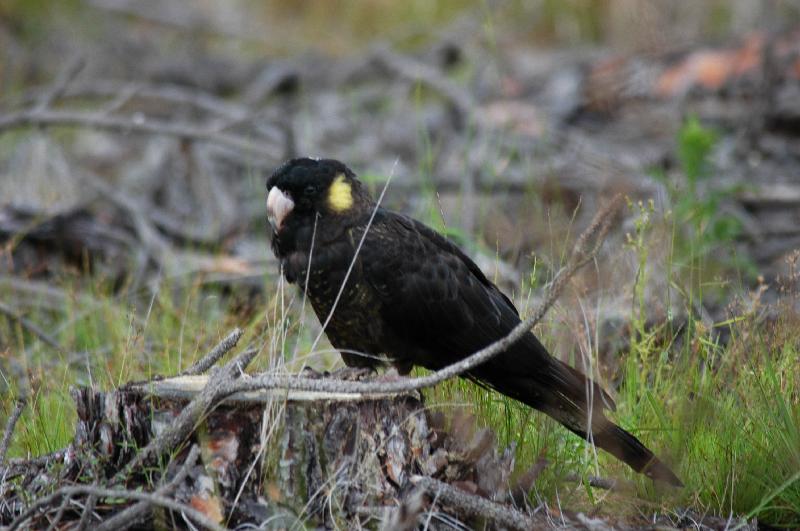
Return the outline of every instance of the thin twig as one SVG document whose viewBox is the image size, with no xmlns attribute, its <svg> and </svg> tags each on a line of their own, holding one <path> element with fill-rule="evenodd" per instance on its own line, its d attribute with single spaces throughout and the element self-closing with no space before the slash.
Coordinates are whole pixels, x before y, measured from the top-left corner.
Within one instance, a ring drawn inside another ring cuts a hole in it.
<svg viewBox="0 0 800 531">
<path fill-rule="evenodd" d="M 243 120 L 254 116 L 254 110 L 246 106 L 224 100 L 213 95 L 194 88 L 189 89 L 178 85 L 170 84 L 153 84 L 138 82 L 122 82 L 105 79 L 97 79 L 83 83 L 73 83 L 63 94 L 63 98 L 112 98 L 122 94 L 132 94 L 131 97 L 159 101 L 172 106 L 179 105 L 194 108 L 208 114 L 227 120 Z"/>
<path fill-rule="evenodd" d="M 43 467 L 48 466 L 52 463 L 58 461 L 62 461 L 69 450 L 69 448 L 63 448 L 53 452 L 28 459 L 13 458 L 8 460 L 8 467 Z"/>
<path fill-rule="evenodd" d="M 39 499 L 35 502 L 9 526 L 8 531 L 13 531 L 21 526 L 32 516 L 40 510 L 52 506 L 54 502 L 64 496 L 91 495 L 101 498 L 113 498 L 143 501 L 178 512 L 207 528 L 216 531 L 224 531 L 226 528 L 213 521 L 201 512 L 188 505 L 154 493 L 148 493 L 123 489 L 110 489 L 84 485 L 82 486 L 65 486 L 52 494 Z"/>
<path fill-rule="evenodd" d="M 49 520 L 49 525 L 46 531 L 56 531 L 59 529 L 58 526 L 68 506 L 71 504 L 72 498 L 68 496 L 65 496 L 62 501 L 55 516 L 52 520 Z"/>
<path fill-rule="evenodd" d="M 249 124 L 257 118 L 257 112 L 251 107 L 222 99 L 194 88 L 189 89 L 173 84 L 151 84 L 139 82 L 126 82 L 98 79 L 87 82 L 71 84 L 61 95 L 61 99 L 72 98 L 94 99 L 101 98 L 112 98 L 110 102 L 102 108 L 104 114 L 110 114 L 118 111 L 132 101 L 141 100 L 155 101 L 171 107 L 182 106 L 201 112 L 213 119 L 213 123 L 208 124 L 209 130 L 216 133 Z M 259 123 L 258 132 L 274 143 L 282 140 L 282 134 L 279 128 L 274 125 Z M 29 103 L 30 99 L 22 101 Z"/>
<path fill-rule="evenodd" d="M 94 494 L 90 494 L 87 498 L 79 521 L 77 527 L 77 531 L 85 531 L 87 527 L 92 520 L 92 514 L 94 511 L 95 506 L 97 502 L 97 496 Z"/>
<path fill-rule="evenodd" d="M 64 354 L 66 351 L 60 344 L 37 325 L 23 316 L 14 309 L 1 302 L 0 303 L 0 313 L 13 320 L 19 323 L 19 325 L 37 337 L 43 342 L 57 351 Z"/>
<path fill-rule="evenodd" d="M 482 517 L 493 521 L 505 527 L 522 530 L 529 530 L 542 526 L 541 521 L 539 524 L 525 514 L 510 507 L 504 506 L 477 495 L 470 494 L 448 484 L 426 476 L 412 476 L 411 482 L 427 491 L 428 493 L 436 495 L 441 503 L 456 507 L 461 513 L 471 517 Z"/>
<path fill-rule="evenodd" d="M 549 288 L 546 296 L 533 313 L 518 325 L 506 336 L 458 362 L 452 364 L 427 376 L 403 379 L 390 382 L 355 382 L 264 374 L 233 382 L 226 386 L 225 396 L 240 392 L 277 388 L 321 392 L 373 394 L 401 393 L 418 390 L 436 385 L 448 379 L 462 374 L 502 353 L 529 332 L 544 316 L 560 295 L 573 275 L 596 255 L 610 226 L 613 215 L 620 207 L 622 198 L 618 194 L 607 207 L 599 211 L 588 228 L 581 234 L 576 243 L 567 265 L 559 271 Z M 595 244 L 589 249 L 590 238 L 595 238 Z"/>
<path fill-rule="evenodd" d="M 7 421 L 3 435 L 2 442 L 0 442 L 0 467 L 4 467 L 6 455 L 8 451 L 13 433 L 17 423 L 27 403 L 27 399 L 21 398 L 16 401 L 14 409 Z"/>
<path fill-rule="evenodd" d="M 131 101 L 139 91 L 139 85 L 134 83 L 126 86 L 113 94 L 114 98 L 101 108 L 100 113 L 108 115 L 117 113 Z"/>
<path fill-rule="evenodd" d="M 86 65 L 86 61 L 81 57 L 70 61 L 67 65 L 59 74 L 52 86 L 40 95 L 34 108 L 35 111 L 42 111 L 49 107 L 55 101 L 60 98 L 67 88 L 69 84 L 73 81 Z"/>
<path fill-rule="evenodd" d="M 95 529 L 95 531 L 114 531 L 126 529 L 140 521 L 143 516 L 153 504 L 151 501 L 143 500 L 106 519 L 99 525 Z M 196 462 L 199 454 L 199 446 L 193 445 L 186 459 L 180 469 L 172 480 L 158 488 L 154 494 L 161 496 L 167 496 L 184 481 L 189 472 Z"/>
<path fill-rule="evenodd" d="M 232 331 L 204 357 L 180 373 L 179 376 L 196 375 L 203 374 L 209 370 L 217 361 L 234 348 L 243 334 L 243 332 L 240 328 L 236 328 Z"/>
</svg>

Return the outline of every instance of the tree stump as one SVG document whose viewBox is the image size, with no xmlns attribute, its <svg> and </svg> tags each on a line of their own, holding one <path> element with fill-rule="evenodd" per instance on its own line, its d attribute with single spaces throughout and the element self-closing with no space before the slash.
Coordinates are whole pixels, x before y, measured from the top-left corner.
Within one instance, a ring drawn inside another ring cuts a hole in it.
<svg viewBox="0 0 800 531">
<path fill-rule="evenodd" d="M 328 527 L 345 522 L 369 519 L 376 508 L 399 505 L 411 475 L 430 471 L 431 443 L 435 436 L 428 424 L 424 406 L 419 396 L 409 395 L 354 399 L 351 395 L 282 391 L 233 395 L 209 413 L 182 450 L 177 448 L 170 467 L 175 469 L 191 443 L 199 444 L 202 458 L 175 497 L 229 526 L 271 518 L 279 528 L 302 520 Z M 95 475 L 108 478 L 121 469 L 152 437 L 174 420 L 191 397 L 206 384 L 204 375 L 169 379 L 107 392 L 98 392 L 83 388 L 73 391 L 79 419 L 64 475 L 75 479 L 91 465 Z M 132 478 L 134 484 L 147 478 Z"/>
<path fill-rule="evenodd" d="M 197 511 L 222 528 L 246 524 L 281 529 L 294 527 L 416 529 L 428 509 L 443 518 L 475 525 L 479 521 L 500 523 L 499 528 L 528 528 L 533 520 L 503 504 L 513 499 L 509 481 L 514 462 L 512 448 L 498 454 L 493 432 L 475 429 L 470 416 L 457 414 L 448 433 L 441 414 L 430 414 L 419 394 L 369 396 L 276 390 L 234 394 L 206 413 L 185 442 L 152 466 L 127 470 L 139 451 L 171 425 L 210 379 L 205 376 L 186 376 L 132 385 L 105 392 L 80 387 L 72 391 L 78 418 L 73 443 L 48 458 L 14 464 L 4 471 L 13 482 L 3 482 L 0 524 L 6 524 L 23 515 L 23 527 L 47 528 L 54 522 L 69 526 L 88 520 L 125 519 L 125 527 L 148 528 L 197 527 L 197 518 L 159 503 L 141 503 L 133 519 L 130 510 L 135 502 L 124 498 L 63 491 L 73 486 L 109 487 L 134 492 L 152 492 Z M 438 529 L 440 525 L 430 520 L 428 529 Z"/>
</svg>

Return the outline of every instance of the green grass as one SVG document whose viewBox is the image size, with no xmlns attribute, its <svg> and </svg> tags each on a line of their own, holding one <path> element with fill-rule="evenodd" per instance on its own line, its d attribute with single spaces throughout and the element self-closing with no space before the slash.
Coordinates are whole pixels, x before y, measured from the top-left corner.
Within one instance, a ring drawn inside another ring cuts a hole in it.
<svg viewBox="0 0 800 531">
<path fill-rule="evenodd" d="M 684 347 L 677 349 L 662 329 L 650 330 L 634 338 L 629 350 L 619 353 L 618 375 L 623 382 L 616 394 L 618 409 L 613 418 L 671 464 L 687 487 L 680 490 L 662 489 L 601 451 L 597 460 L 582 441 L 543 415 L 508 399 L 465 382 L 451 382 L 436 389 L 432 402 L 469 404 L 480 424 L 494 428 L 502 445 L 517 443 L 517 464 L 520 472 L 533 465 L 542 454 L 550 462 L 535 486 L 535 495 L 552 503 L 557 493 L 563 507 L 600 508 L 601 512 L 633 516 L 644 507 L 659 507 L 666 513 L 677 507 L 692 507 L 702 513 L 743 516 L 776 526 L 795 528 L 800 525 L 800 389 L 800 319 L 786 307 L 780 320 L 770 324 L 759 323 L 753 315 L 745 316 L 734 325 L 734 338 L 726 348 L 719 347 L 701 326 L 690 326 L 692 333 L 684 339 Z M 563 482 L 567 473 L 629 479 L 636 483 L 636 491 L 611 496 L 582 485 Z"/>
</svg>

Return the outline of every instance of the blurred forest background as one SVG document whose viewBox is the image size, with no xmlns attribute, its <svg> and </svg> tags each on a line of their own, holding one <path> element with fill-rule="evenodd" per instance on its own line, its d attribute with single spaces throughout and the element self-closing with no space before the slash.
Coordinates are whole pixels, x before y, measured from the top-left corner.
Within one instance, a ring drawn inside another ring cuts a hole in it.
<svg viewBox="0 0 800 531">
<path fill-rule="evenodd" d="M 797 261 L 800 256 L 800 2 L 792 0 L 584 0 L 302 1 L 0 0 L 0 419 L 9 418 L 21 402 L 19 424 L 0 450 L 0 465 L 58 452 L 74 440 L 76 416 L 69 389 L 80 385 L 103 389 L 185 369 L 237 325 L 248 343 L 263 349 L 254 363 L 261 370 L 297 372 L 308 364 L 322 371 L 342 364 L 329 346 L 308 353 L 320 325 L 302 311 L 294 290 L 283 286 L 269 247 L 265 211 L 265 178 L 275 166 L 294 155 L 340 158 L 377 192 L 390 179 L 386 204 L 426 222 L 458 242 L 525 313 L 535 305 L 594 213 L 617 192 L 628 200 L 596 262 L 579 274 L 537 332 L 554 354 L 593 374 L 620 404 L 617 419 L 673 464 L 687 486 L 680 492 L 661 492 L 539 415 L 470 384 L 450 382 L 426 394 L 426 402 L 471 434 L 488 432 L 510 478 L 526 477 L 525 511 L 585 512 L 602 519 L 591 525 L 752 526 L 800 527 L 800 344 Z M 0 497 L 18 500 L 25 489 L 43 496 L 52 486 L 3 480 Z M 506 484 L 483 485 L 473 476 L 457 479 L 478 493 L 509 490 Z M 0 504 L 0 519 L 7 524 L 22 513 L 21 502 Z M 452 527 L 478 525 L 443 507 Z M 293 516 L 310 525 L 321 517 L 302 508 Z M 611 490 L 596 475 L 625 479 Z M 335 525 L 355 526 L 348 512 Z"/>
</svg>

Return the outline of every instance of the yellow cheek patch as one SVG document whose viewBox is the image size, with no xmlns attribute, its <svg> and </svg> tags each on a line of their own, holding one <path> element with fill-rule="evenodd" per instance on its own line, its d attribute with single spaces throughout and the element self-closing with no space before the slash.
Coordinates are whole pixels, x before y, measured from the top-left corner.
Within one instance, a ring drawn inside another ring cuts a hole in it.
<svg viewBox="0 0 800 531">
<path fill-rule="evenodd" d="M 332 210 L 336 212 L 343 212 L 349 209 L 353 205 L 353 200 L 351 184 L 348 182 L 343 174 L 339 174 L 335 178 L 330 187 L 328 193 L 328 203 Z"/>
</svg>

